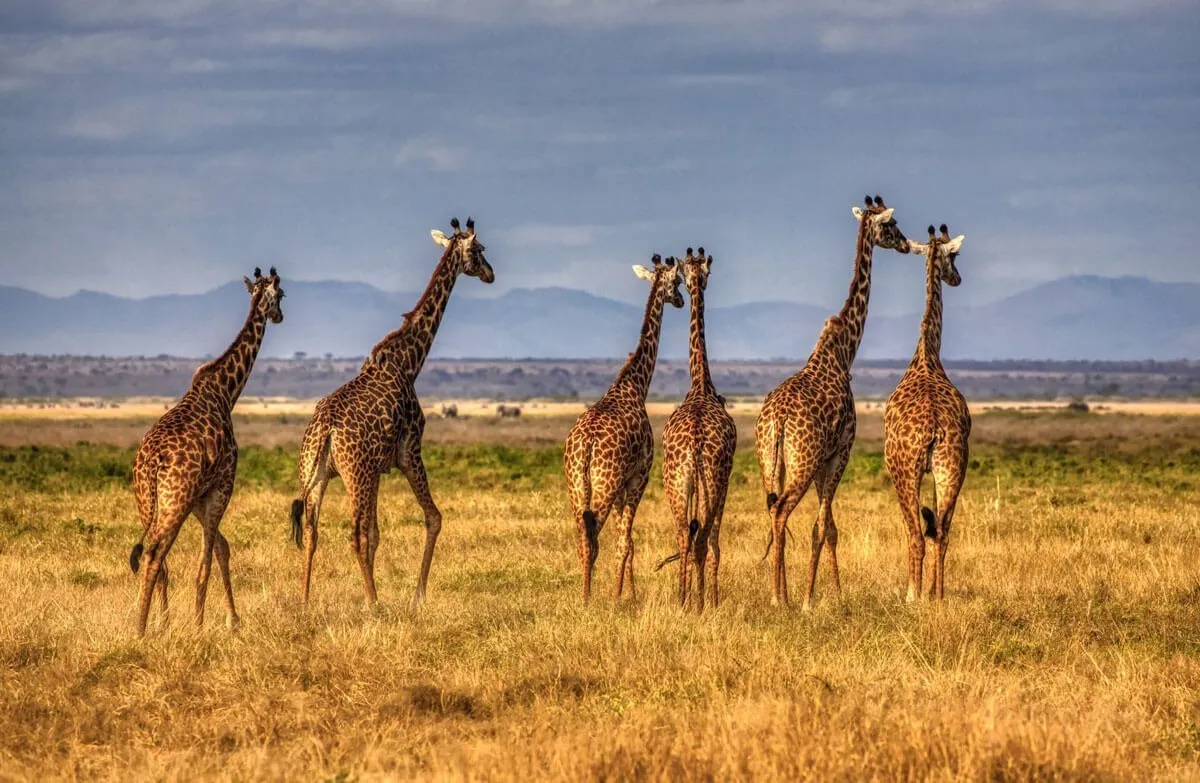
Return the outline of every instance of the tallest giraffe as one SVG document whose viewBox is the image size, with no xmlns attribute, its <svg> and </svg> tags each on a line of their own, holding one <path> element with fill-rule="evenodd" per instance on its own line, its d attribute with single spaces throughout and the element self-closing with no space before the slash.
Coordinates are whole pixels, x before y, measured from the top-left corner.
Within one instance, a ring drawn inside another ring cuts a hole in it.
<svg viewBox="0 0 1200 783">
<path fill-rule="evenodd" d="M 835 590 L 841 592 L 836 553 L 837 531 L 831 504 L 850 454 L 856 431 L 856 416 L 849 374 L 864 332 L 870 293 L 873 249 L 881 247 L 908 254 L 910 244 L 893 219 L 893 212 L 878 195 L 866 198 L 865 208 L 853 207 L 852 212 L 858 221 L 854 270 L 847 299 L 838 314 L 828 319 L 805 366 L 767 396 L 756 424 L 756 450 L 772 526 L 771 544 L 774 548 L 772 603 L 783 606 L 788 603 L 785 552 L 787 520 L 812 484 L 816 483 L 820 499 L 818 519 L 812 527 L 811 552 L 804 608 L 810 607 L 822 547 L 828 543 L 831 575 Z"/>
<path fill-rule="evenodd" d="M 423 602 L 435 546 L 443 519 L 431 495 L 421 452 L 425 418 L 413 386 L 429 353 L 457 278 L 464 273 L 490 284 L 495 276 L 469 218 L 464 231 L 455 217 L 451 237 L 436 229 L 430 235 L 444 251 L 422 296 L 398 328 L 374 346 L 358 375 L 318 403 L 303 438 L 299 463 L 300 497 L 292 503 L 291 522 L 296 545 L 304 548 L 303 601 L 308 604 L 313 561 L 317 545 L 319 511 L 328 480 L 341 475 L 354 508 L 351 544 L 363 577 L 366 600 L 373 604 L 377 598 L 374 576 L 375 555 L 379 541 L 377 509 L 380 476 L 397 466 L 405 476 L 425 515 L 426 536 L 416 590 L 411 603 L 414 607 Z"/>
</svg>

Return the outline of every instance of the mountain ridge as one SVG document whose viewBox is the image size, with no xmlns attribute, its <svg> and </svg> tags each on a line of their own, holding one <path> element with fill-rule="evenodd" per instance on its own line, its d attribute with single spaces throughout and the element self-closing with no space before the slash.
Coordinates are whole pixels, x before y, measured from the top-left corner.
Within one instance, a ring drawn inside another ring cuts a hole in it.
<svg viewBox="0 0 1200 783">
<path fill-rule="evenodd" d="M 1159 282 L 1136 276 L 1076 275 L 1045 282 L 992 302 L 973 306 L 955 305 L 952 288 L 946 290 L 943 353 L 947 359 L 1187 359 L 1200 355 L 1200 284 Z M 168 294 L 135 299 L 82 290 L 60 297 L 0 284 L 0 353 L 106 355 L 217 355 L 228 345 L 245 317 L 247 303 L 241 281 L 233 281 L 201 294 Z M 564 286 L 511 289 L 495 297 L 457 296 L 450 301 L 431 356 L 445 358 L 590 358 L 624 356 L 635 347 L 643 306 Z M 286 285 L 285 324 L 268 329 L 263 356 L 290 356 L 294 354 L 352 356 L 365 354 L 382 336 L 395 329 L 420 292 L 385 291 L 357 281 L 294 281 Z M 780 299 L 707 308 L 709 352 L 714 359 L 805 359 L 825 321 L 837 308 Z M 860 355 L 874 360 L 911 357 L 922 313 L 916 310 L 902 315 L 871 315 Z M 688 309 L 665 312 L 660 354 L 668 358 L 682 358 L 687 352 Z"/>
</svg>

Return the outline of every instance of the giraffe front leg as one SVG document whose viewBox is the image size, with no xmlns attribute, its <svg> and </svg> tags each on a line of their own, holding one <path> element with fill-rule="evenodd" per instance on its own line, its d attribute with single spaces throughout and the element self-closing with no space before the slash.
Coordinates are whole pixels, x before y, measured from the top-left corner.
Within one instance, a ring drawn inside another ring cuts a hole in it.
<svg viewBox="0 0 1200 783">
<path fill-rule="evenodd" d="M 442 515 L 435 503 L 430 492 L 426 473 L 420 451 L 420 444 L 416 443 L 400 466 L 424 514 L 426 534 L 417 585 L 410 603 L 411 608 L 416 609 L 425 601 L 429 574 L 436 544 L 442 525 Z"/>
</svg>

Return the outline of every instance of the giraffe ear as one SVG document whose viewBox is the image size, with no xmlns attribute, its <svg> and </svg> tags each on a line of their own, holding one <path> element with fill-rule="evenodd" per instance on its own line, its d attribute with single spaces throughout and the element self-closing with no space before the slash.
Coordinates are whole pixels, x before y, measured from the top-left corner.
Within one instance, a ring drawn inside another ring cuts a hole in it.
<svg viewBox="0 0 1200 783">
<path fill-rule="evenodd" d="M 450 241 L 442 231 L 435 229 L 430 231 L 432 239 L 435 243 L 443 247 L 449 247 Z"/>
<path fill-rule="evenodd" d="M 249 292 L 253 293 L 254 289 L 254 284 L 249 277 L 244 276 L 243 279 L 244 282 L 248 291 Z"/>
<path fill-rule="evenodd" d="M 912 239 L 908 240 L 909 249 L 909 253 L 916 255 L 927 255 L 929 247 L 929 245 Z"/>
<path fill-rule="evenodd" d="M 891 220 L 894 212 L 894 208 L 887 208 L 876 216 L 877 223 L 886 223 Z"/>
<path fill-rule="evenodd" d="M 864 215 L 864 211 L 859 207 L 855 206 L 851 208 L 852 215 L 858 220 L 861 221 Z"/>
<path fill-rule="evenodd" d="M 633 271 L 638 278 L 649 281 L 654 281 L 654 274 L 652 271 L 641 265 L 633 265 Z"/>
<path fill-rule="evenodd" d="M 965 238 L 965 235 L 958 235 L 946 243 L 945 247 L 949 253 L 957 253 L 959 252 Z"/>
</svg>

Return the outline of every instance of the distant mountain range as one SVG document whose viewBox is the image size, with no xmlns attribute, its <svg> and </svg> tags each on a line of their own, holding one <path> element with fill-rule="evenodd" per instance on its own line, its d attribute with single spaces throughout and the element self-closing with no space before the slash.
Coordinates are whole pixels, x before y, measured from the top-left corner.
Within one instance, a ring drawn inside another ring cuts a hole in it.
<svg viewBox="0 0 1200 783">
<path fill-rule="evenodd" d="M 992 303 L 955 308 L 952 290 L 946 295 L 944 357 L 961 359 L 1075 359 L 1116 360 L 1200 358 L 1200 284 L 1155 282 L 1138 277 L 1071 276 L 1039 285 Z M 0 286 L 0 353 L 207 356 L 225 349 L 244 317 L 249 299 L 240 281 L 199 295 L 169 295 L 133 300 L 85 290 L 59 299 L 20 288 Z M 639 329 L 643 303 L 627 303 L 568 288 L 515 289 L 495 298 L 477 299 L 458 293 L 451 301 L 433 350 L 435 358 L 570 358 L 623 357 L 633 349 Z M 360 356 L 399 323 L 419 295 L 413 292 L 385 292 L 360 282 L 289 282 L 283 326 L 269 329 L 262 353 L 285 358 L 301 351 L 310 355 Z M 708 308 L 709 354 L 716 359 L 805 358 L 833 307 L 777 301 Z M 919 311 L 902 316 L 871 315 L 860 356 L 872 359 L 907 358 L 913 351 L 921 315 Z M 662 356 L 675 358 L 687 355 L 687 308 L 665 314 Z"/>
</svg>

